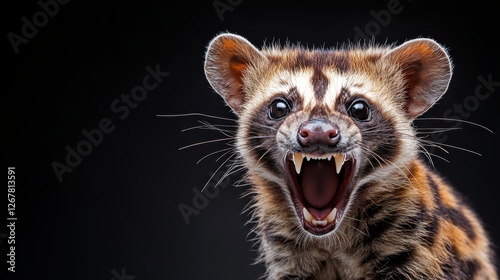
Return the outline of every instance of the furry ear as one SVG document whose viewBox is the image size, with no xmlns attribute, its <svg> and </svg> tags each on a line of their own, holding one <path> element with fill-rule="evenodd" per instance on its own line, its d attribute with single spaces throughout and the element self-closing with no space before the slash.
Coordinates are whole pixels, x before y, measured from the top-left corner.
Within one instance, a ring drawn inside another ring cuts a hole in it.
<svg viewBox="0 0 500 280">
<path fill-rule="evenodd" d="M 241 36 L 227 33 L 216 36 L 211 42 L 207 49 L 204 68 L 206 77 L 212 88 L 222 96 L 226 102 L 237 115 L 241 114 L 245 101 L 245 94 L 243 87 L 245 76 L 249 69 L 267 60 L 265 56 L 247 40 Z"/>
<path fill-rule="evenodd" d="M 414 119 L 429 109 L 447 90 L 452 74 L 452 65 L 445 49 L 433 40 L 429 39 L 414 39 L 403 44 L 395 48 L 383 56 L 380 61 L 384 64 L 395 65 L 402 75 L 404 82 L 404 90 L 406 102 L 405 107 L 406 112 L 409 119 Z"/>
</svg>

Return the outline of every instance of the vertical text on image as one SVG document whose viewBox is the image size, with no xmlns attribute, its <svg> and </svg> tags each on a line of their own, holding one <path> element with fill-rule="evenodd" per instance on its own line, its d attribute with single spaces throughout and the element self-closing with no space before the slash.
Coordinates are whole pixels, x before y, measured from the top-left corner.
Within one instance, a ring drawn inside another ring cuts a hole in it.
<svg viewBox="0 0 500 280">
<path fill-rule="evenodd" d="M 7 174 L 7 201 L 8 199 L 7 207 L 8 215 L 7 219 L 8 237 L 8 251 L 7 255 L 8 271 L 15 272 L 16 266 L 16 223 L 17 219 L 16 214 L 16 205 L 15 207 L 16 199 L 15 201 L 16 184 L 15 167 L 8 167 Z"/>
</svg>

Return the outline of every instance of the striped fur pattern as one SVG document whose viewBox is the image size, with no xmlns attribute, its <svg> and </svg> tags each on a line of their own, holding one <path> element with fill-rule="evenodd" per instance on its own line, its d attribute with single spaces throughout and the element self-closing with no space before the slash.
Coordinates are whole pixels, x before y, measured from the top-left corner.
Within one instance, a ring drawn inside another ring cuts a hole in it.
<svg viewBox="0 0 500 280">
<path fill-rule="evenodd" d="M 205 65 L 207 79 L 238 117 L 237 150 L 247 169 L 247 179 L 251 185 L 253 218 L 255 222 L 255 232 L 259 241 L 260 261 L 266 264 L 266 279 L 497 279 L 491 245 L 479 219 L 447 182 L 422 162 L 419 156 L 419 143 L 411 122 L 433 105 L 445 92 L 451 77 L 452 66 L 446 50 L 431 39 L 415 39 L 396 46 L 350 46 L 339 49 L 309 49 L 298 46 L 269 46 L 259 50 L 241 36 L 230 34 L 219 34 L 208 46 Z M 302 123 L 316 118 L 336 125 L 340 134 L 340 141 L 327 152 L 347 154 L 354 175 L 339 203 L 334 229 L 318 234 L 307 230 L 305 216 L 300 210 L 287 167 L 291 153 L 302 152 L 296 136 Z M 369 119 L 361 121 L 350 115 L 349 106 L 360 100 L 369 107 Z M 270 118 L 270 108 L 275 100 L 284 100 L 288 107 L 284 117 Z"/>
</svg>

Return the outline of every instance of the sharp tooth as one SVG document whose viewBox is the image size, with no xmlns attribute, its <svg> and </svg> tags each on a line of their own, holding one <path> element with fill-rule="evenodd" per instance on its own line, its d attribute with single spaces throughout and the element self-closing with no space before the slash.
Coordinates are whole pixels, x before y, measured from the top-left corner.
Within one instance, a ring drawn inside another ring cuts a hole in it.
<svg viewBox="0 0 500 280">
<path fill-rule="evenodd" d="M 338 175 L 340 173 L 342 166 L 345 161 L 346 155 L 344 154 L 336 154 L 334 155 L 335 159 L 336 171 Z"/>
<path fill-rule="evenodd" d="M 331 155 L 328 155 L 328 161 L 332 161 L 331 160 L 333 156 L 333 154 L 329 154 Z"/>
<path fill-rule="evenodd" d="M 327 217 L 326 220 L 327 218 L 328 223 L 332 223 L 334 221 L 336 216 L 337 210 L 338 209 L 334 208 Z"/>
<path fill-rule="evenodd" d="M 295 168 L 297 174 L 300 174 L 302 164 L 304 157 L 302 153 L 294 153 L 293 156 L 293 160 Z"/>
<path fill-rule="evenodd" d="M 312 221 L 313 223 L 313 217 L 304 206 L 303 211 L 303 213 L 304 219 L 311 223 Z"/>
<path fill-rule="evenodd" d="M 306 160 L 309 161 L 310 161 L 311 157 L 312 156 L 305 156 Z"/>
</svg>

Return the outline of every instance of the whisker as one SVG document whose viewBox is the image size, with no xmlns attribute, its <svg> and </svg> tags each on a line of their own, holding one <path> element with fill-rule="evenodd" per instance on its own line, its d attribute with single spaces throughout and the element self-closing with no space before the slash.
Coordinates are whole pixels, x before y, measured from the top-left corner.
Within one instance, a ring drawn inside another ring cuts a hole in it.
<svg viewBox="0 0 500 280">
<path fill-rule="evenodd" d="M 222 181 L 230 176 L 231 175 L 227 175 L 230 173 L 237 161 L 238 160 L 234 161 L 233 162 L 231 165 L 225 172 L 221 177 L 217 183 L 216 186 L 220 186 L 219 185 Z M 234 154 L 233 155 L 234 157 Z"/>
<path fill-rule="evenodd" d="M 207 121 L 204 121 L 198 120 L 198 122 L 203 124 L 207 124 L 214 127 L 221 127 L 234 128 L 238 128 L 238 125 L 234 125 L 220 124 L 212 124 Z"/>
<path fill-rule="evenodd" d="M 215 162 L 217 162 L 226 155 L 232 151 L 232 148 L 228 148 L 230 149 L 224 153 L 215 160 Z"/>
<path fill-rule="evenodd" d="M 428 153 L 428 151 L 423 147 L 426 146 L 433 147 L 439 149 L 445 153 L 448 154 L 451 153 L 446 149 L 443 147 L 447 147 L 467 152 L 480 156 L 482 156 L 482 154 L 472 150 L 453 145 L 438 142 L 430 140 L 424 139 L 427 136 L 422 136 L 424 137 L 416 137 L 418 141 L 418 145 L 422 148 L 422 150 Z M 404 133 L 400 133 L 404 137 L 408 137 L 408 139 L 415 139 L 415 136 L 413 136 L 410 134 Z M 432 154 L 433 157 L 439 158 L 447 162 L 449 162 L 448 160 L 442 157 L 435 154 Z M 457 128 L 455 129 L 459 129 L 461 128 Z M 431 159 L 431 163 L 432 165 L 432 161 Z"/>
<path fill-rule="evenodd" d="M 443 118 L 428 117 L 424 118 L 418 118 L 413 121 L 419 120 L 418 121 L 432 120 L 445 121 L 451 121 L 464 123 L 479 127 L 491 133 L 493 133 L 494 132 L 490 129 L 484 126 L 477 123 L 465 120 L 459 119 L 447 118 Z"/>
<path fill-rule="evenodd" d="M 457 128 L 417 128 L 416 134 L 427 134 L 438 133 L 442 133 L 457 130 L 461 130 L 464 128 L 460 128 L 461 127 Z M 432 129 L 432 131 L 423 131 L 423 129 Z"/>
<path fill-rule="evenodd" d="M 234 134 L 237 132 L 233 130 L 223 129 L 206 121 L 200 121 L 198 122 L 205 125 L 207 129 L 218 131 L 227 136 L 230 137 L 234 136 Z M 228 135 L 227 133 L 231 133 L 232 135 Z"/>
<path fill-rule="evenodd" d="M 398 170 L 398 173 L 405 177 L 409 184 L 409 185 L 414 187 L 411 180 L 405 172 L 403 172 L 403 170 L 393 162 L 389 160 L 387 160 L 383 158 L 379 155 L 368 149 L 364 147 L 358 143 L 359 148 L 360 147 L 367 152 L 371 154 L 375 157 L 377 158 L 377 157 L 382 161 L 388 164 L 389 164 Z M 404 169 L 415 179 L 416 179 L 413 173 L 405 166 L 403 166 Z M 418 180 L 414 180 L 419 184 L 420 184 L 420 181 Z"/>
<path fill-rule="evenodd" d="M 362 143 L 356 143 L 356 145 L 357 145 L 363 149 L 365 151 L 374 156 L 374 158 L 377 162 L 379 165 L 380 166 L 382 165 L 380 161 L 379 160 L 379 156 L 375 153 L 372 151 Z M 374 165 L 370 162 L 372 161 L 369 161 L 371 166 L 372 166 L 373 169 L 374 167 Z"/>
<path fill-rule="evenodd" d="M 432 167 L 434 167 L 434 163 L 432 159 L 431 154 L 425 147 L 426 146 L 422 145 L 419 141 L 417 144 L 420 149 L 421 153 L 427 158 L 430 163 Z"/>
<path fill-rule="evenodd" d="M 223 129 L 215 127 L 210 127 L 206 125 L 202 125 L 198 126 L 195 126 L 187 128 L 181 130 L 181 132 L 185 132 L 197 129 L 204 130 L 211 130 L 218 131 L 224 134 L 229 137 L 232 136 L 225 133 L 235 133 L 235 131 L 226 129 Z"/>
<path fill-rule="evenodd" d="M 228 137 L 234 137 L 236 132 L 235 130 L 234 130 L 225 129 L 218 127 L 223 125 L 214 125 L 207 122 L 198 120 L 198 122 L 202 124 L 203 125 L 195 126 L 181 130 L 181 132 L 185 132 L 196 129 L 205 130 L 211 130 L 219 132 L 224 135 Z"/>
<path fill-rule="evenodd" d="M 199 159 L 196 163 L 197 164 L 198 164 L 206 158 L 208 158 L 208 157 L 213 155 L 219 153 L 229 150 L 233 149 L 231 148 L 226 148 L 224 149 L 223 149 L 210 153 Z"/>
<path fill-rule="evenodd" d="M 449 154 L 449 151 L 444 148 L 441 146 L 439 146 L 443 143 L 439 143 L 434 141 L 428 140 L 421 138 L 419 140 L 421 146 L 427 146 L 437 148 L 446 153 L 447 154 Z"/>
<path fill-rule="evenodd" d="M 235 155 L 233 154 L 231 155 L 223 162 L 221 164 L 210 177 L 205 184 L 201 191 L 202 193 L 205 190 L 208 185 L 208 184 L 218 172 L 222 167 L 223 166 Z"/>
<path fill-rule="evenodd" d="M 274 138 L 274 136 L 270 135 L 256 135 L 254 136 L 250 136 L 245 139 L 261 139 L 270 138 Z"/>
<path fill-rule="evenodd" d="M 236 163 L 232 172 L 233 173 L 237 173 L 246 169 L 246 165 L 242 162 L 239 160 L 237 161 L 239 161 L 237 165 Z M 242 181 L 241 183 L 245 183 L 243 181 L 246 181 L 246 178 L 243 177 L 238 180 L 238 181 Z"/>
<path fill-rule="evenodd" d="M 230 137 L 226 137 L 228 138 L 222 138 L 209 140 L 192 144 L 185 146 L 179 148 L 178 150 L 182 150 L 193 147 L 205 144 L 213 143 L 218 142 L 231 140 L 234 138 Z"/>
<path fill-rule="evenodd" d="M 241 179 L 235 182 L 234 186 L 238 188 L 243 187 L 249 187 L 253 186 L 252 183 L 249 182 L 244 178 Z M 246 167 L 241 167 L 239 171 L 242 171 L 246 169 Z M 248 192 L 250 193 L 245 194 L 245 196 L 249 195 L 253 195 L 253 193 Z"/>
<path fill-rule="evenodd" d="M 427 152 L 428 155 L 442 160 L 448 163 L 450 163 L 450 161 L 443 157 L 433 153 Z M 432 161 L 433 160 L 429 160 L 431 161 L 431 165 L 434 167 L 435 167 Z"/>
<path fill-rule="evenodd" d="M 368 237 L 370 236 L 366 233 L 362 231 L 359 228 L 355 227 L 354 226 L 349 224 L 349 226 L 357 231 L 363 235 Z M 347 215 L 344 216 L 345 219 L 349 219 L 360 223 L 364 223 L 364 221 L 350 217 Z"/>
<path fill-rule="evenodd" d="M 272 147 L 270 148 L 265 152 L 264 152 L 258 160 L 257 162 L 257 166 L 259 167 L 263 165 L 265 163 L 260 161 L 266 156 L 264 155 L 268 155 L 266 154 L 271 151 Z"/>
<path fill-rule="evenodd" d="M 431 146 L 433 145 L 439 148 L 440 148 L 448 153 L 444 148 L 443 148 L 439 146 L 443 146 L 455 149 L 460 150 L 474 154 L 480 156 L 482 156 L 483 155 L 479 153 L 472 150 L 468 149 L 453 145 L 448 144 L 440 143 L 433 141 L 422 139 L 421 140 L 421 141 Z"/>
<path fill-rule="evenodd" d="M 187 113 L 183 114 L 172 114 L 168 115 L 168 114 L 157 115 L 157 117 L 185 117 L 196 116 L 200 116 L 210 118 L 223 120 L 235 122 L 237 121 L 236 119 L 232 119 L 218 116 L 211 115 L 200 113 Z"/>
</svg>

